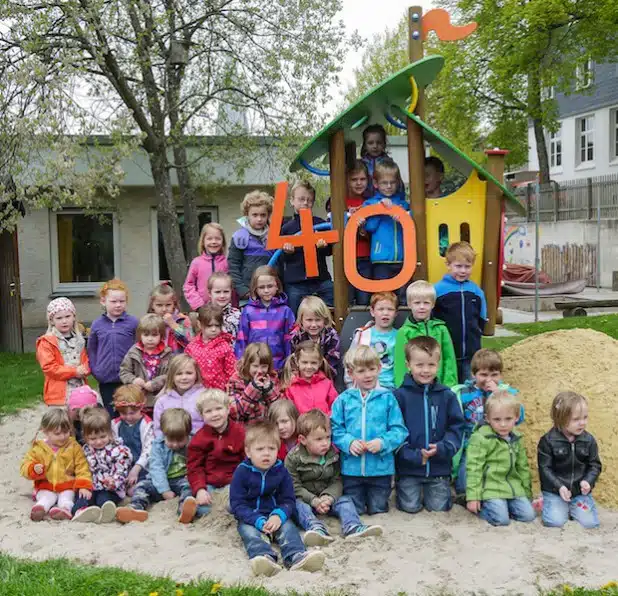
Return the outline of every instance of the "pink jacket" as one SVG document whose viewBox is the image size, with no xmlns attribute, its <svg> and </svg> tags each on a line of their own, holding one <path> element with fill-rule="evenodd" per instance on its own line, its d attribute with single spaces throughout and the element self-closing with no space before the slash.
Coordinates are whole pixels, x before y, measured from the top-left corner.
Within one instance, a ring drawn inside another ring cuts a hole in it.
<svg viewBox="0 0 618 596">
<path fill-rule="evenodd" d="M 294 403 L 300 414 L 305 413 L 314 408 L 318 409 L 330 416 L 332 405 L 338 396 L 338 394 L 332 382 L 322 371 L 318 371 L 309 381 L 296 375 L 292 378 L 292 382 L 285 392 L 285 396 Z"/>
<path fill-rule="evenodd" d="M 194 311 L 205 304 L 209 299 L 209 294 L 207 286 L 209 277 L 216 271 L 229 272 L 227 257 L 223 254 L 211 255 L 204 252 L 191 262 L 183 288 L 184 296 L 191 307 Z"/>
</svg>

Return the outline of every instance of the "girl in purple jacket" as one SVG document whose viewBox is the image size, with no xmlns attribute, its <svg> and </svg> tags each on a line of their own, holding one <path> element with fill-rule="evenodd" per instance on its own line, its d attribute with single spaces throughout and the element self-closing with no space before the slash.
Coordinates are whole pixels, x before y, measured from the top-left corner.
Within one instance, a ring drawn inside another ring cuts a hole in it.
<svg viewBox="0 0 618 596">
<path fill-rule="evenodd" d="M 126 313 L 126 308 L 128 297 L 128 288 L 125 283 L 118 279 L 113 279 L 103 284 L 99 293 L 101 304 L 104 310 L 103 314 L 93 322 L 90 332 L 87 346 L 88 356 L 92 373 L 99 384 L 99 390 L 105 407 L 111 416 L 114 416 L 113 401 L 113 394 L 116 388 L 122 385 L 119 376 L 120 365 L 124 357 L 136 340 L 136 329 L 139 322 L 137 318 Z"/>
<path fill-rule="evenodd" d="M 294 314 L 288 306 L 287 296 L 282 290 L 282 284 L 274 268 L 267 266 L 259 266 L 253 274 L 250 286 L 250 299 L 247 305 L 243 308 L 235 348 L 236 357 L 239 361 L 249 343 L 260 342 L 266 343 L 271 349 L 275 371 L 281 371 L 286 358 L 291 354 L 291 330 L 295 322 Z"/>
</svg>

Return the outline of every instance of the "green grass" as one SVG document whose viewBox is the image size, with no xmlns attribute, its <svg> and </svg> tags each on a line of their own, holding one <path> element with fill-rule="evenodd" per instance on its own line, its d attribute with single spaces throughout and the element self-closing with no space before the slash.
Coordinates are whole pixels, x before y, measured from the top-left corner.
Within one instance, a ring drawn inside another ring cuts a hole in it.
<svg viewBox="0 0 618 596">
<path fill-rule="evenodd" d="M 14 412 L 22 408 L 29 407 L 38 403 L 42 403 L 43 375 L 34 353 L 21 354 L 5 353 L 0 353 L 0 417 Z"/>
</svg>

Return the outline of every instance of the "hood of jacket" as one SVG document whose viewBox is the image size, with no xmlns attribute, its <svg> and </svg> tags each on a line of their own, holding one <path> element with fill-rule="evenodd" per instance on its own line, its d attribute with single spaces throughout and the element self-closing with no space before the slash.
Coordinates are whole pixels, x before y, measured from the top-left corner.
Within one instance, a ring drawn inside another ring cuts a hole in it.
<svg viewBox="0 0 618 596">
<path fill-rule="evenodd" d="M 299 387 L 311 387 L 319 384 L 325 381 L 329 384 L 330 380 L 325 374 L 320 370 L 312 376 L 311 379 L 306 379 L 298 375 L 294 375 L 291 380 L 290 387 L 294 386 Z"/>
<path fill-rule="evenodd" d="M 427 335 L 424 330 L 431 330 L 436 329 L 441 327 L 446 328 L 446 323 L 440 319 L 432 318 L 422 321 L 418 321 L 414 319 L 412 313 L 408 318 L 406 318 L 403 324 L 400 329 L 407 328 L 411 330 L 417 331 L 421 335 Z"/>
<path fill-rule="evenodd" d="M 283 291 L 277 295 L 273 297 L 269 306 L 265 307 L 260 298 L 252 298 L 251 297 L 247 304 L 256 308 L 268 308 L 284 306 L 288 306 L 288 299 L 287 295 Z"/>
<path fill-rule="evenodd" d="M 423 395 L 426 389 L 431 393 L 443 391 L 451 391 L 448 387 L 436 381 L 427 385 L 416 382 L 410 373 L 405 375 L 401 388 Z"/>
</svg>

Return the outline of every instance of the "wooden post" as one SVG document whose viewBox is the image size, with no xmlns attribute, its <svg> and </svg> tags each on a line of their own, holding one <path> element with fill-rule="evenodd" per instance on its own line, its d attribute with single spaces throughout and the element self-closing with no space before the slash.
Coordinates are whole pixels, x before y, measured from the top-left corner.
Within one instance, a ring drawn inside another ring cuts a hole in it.
<svg viewBox="0 0 618 596">
<path fill-rule="evenodd" d="M 349 302 L 348 285 L 344 270 L 343 247 L 344 222 L 346 189 L 346 158 L 344 130 L 342 129 L 334 133 L 329 140 L 330 177 L 332 225 L 334 230 L 338 230 L 340 235 L 339 242 L 333 245 L 334 292 L 335 322 L 336 327 L 340 332 L 347 314 Z"/>
<path fill-rule="evenodd" d="M 414 279 L 428 279 L 427 258 L 426 201 L 425 197 L 424 166 L 425 154 L 422 128 L 408 117 L 407 122 L 408 161 L 409 170 L 410 206 L 416 229 L 417 247 L 417 264 Z M 423 58 L 422 19 L 422 7 L 418 6 L 409 7 L 409 57 L 411 62 L 415 62 Z M 424 116 L 424 88 L 418 87 L 418 99 L 415 112 L 422 120 Z"/>
<path fill-rule="evenodd" d="M 496 317 L 498 305 L 498 283 L 500 276 L 498 269 L 500 258 L 500 251 L 504 249 L 503 244 L 503 239 L 500 234 L 501 224 L 503 195 L 500 188 L 488 181 L 486 193 L 486 210 L 484 234 L 484 247 L 482 267 L 482 288 L 486 296 L 488 318 L 484 331 L 484 335 L 493 335 L 495 331 Z M 503 180 L 505 156 L 510 152 L 504 150 L 495 149 L 484 152 L 488 155 L 487 171 L 499 181 Z"/>
</svg>

